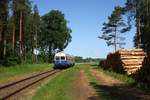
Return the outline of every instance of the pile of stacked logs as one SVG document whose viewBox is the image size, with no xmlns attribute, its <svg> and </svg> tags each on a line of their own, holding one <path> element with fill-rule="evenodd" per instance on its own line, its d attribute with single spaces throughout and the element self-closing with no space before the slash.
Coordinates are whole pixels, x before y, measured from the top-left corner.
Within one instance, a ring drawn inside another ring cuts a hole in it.
<svg viewBox="0 0 150 100">
<path fill-rule="evenodd" d="M 106 60 L 105 61 L 101 61 L 100 64 L 104 69 L 106 69 L 110 68 L 117 72 L 121 73 L 125 73 L 129 75 L 133 74 L 142 67 L 142 63 L 144 59 L 145 55 L 143 50 L 141 49 L 122 49 L 114 53 L 112 53 L 108 55 Z"/>
</svg>

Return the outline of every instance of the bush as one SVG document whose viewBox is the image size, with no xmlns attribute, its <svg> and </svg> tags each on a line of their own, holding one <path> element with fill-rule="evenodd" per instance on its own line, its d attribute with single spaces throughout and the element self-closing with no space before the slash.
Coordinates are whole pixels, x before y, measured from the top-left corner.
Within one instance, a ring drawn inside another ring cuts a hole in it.
<svg viewBox="0 0 150 100">
<path fill-rule="evenodd" d="M 12 45 L 8 44 L 6 46 L 7 50 L 6 48 L 7 51 L 6 52 L 5 58 L 2 65 L 7 66 L 9 66 L 19 64 L 21 63 L 21 60 L 17 52 L 18 51 L 13 51 L 11 46 Z"/>
<path fill-rule="evenodd" d="M 7 56 L 4 62 L 5 67 L 6 66 L 9 66 L 19 64 L 21 63 L 21 59 L 20 58 L 16 53 L 12 53 L 11 55 Z"/>
</svg>

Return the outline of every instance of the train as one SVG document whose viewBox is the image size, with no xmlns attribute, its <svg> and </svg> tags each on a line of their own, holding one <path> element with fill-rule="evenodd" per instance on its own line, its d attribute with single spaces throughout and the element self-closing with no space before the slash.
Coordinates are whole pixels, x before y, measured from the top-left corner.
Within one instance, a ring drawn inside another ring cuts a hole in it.
<svg viewBox="0 0 150 100">
<path fill-rule="evenodd" d="M 64 69 L 63 68 L 73 67 L 75 64 L 75 60 L 74 56 L 61 52 L 57 53 L 56 53 L 54 57 L 54 69 L 60 68 Z"/>
</svg>

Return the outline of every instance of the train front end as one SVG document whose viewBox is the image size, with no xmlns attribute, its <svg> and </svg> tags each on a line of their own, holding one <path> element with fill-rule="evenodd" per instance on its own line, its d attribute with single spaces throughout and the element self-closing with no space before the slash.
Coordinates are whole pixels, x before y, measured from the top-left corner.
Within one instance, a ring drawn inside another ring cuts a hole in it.
<svg viewBox="0 0 150 100">
<path fill-rule="evenodd" d="M 70 55 L 60 52 L 60 53 L 55 54 L 54 59 L 54 68 L 66 68 L 70 67 L 74 65 L 74 57 Z"/>
<path fill-rule="evenodd" d="M 66 58 L 66 54 L 62 53 L 57 53 L 54 58 L 54 68 L 64 68 L 68 66 L 68 64 Z"/>
</svg>

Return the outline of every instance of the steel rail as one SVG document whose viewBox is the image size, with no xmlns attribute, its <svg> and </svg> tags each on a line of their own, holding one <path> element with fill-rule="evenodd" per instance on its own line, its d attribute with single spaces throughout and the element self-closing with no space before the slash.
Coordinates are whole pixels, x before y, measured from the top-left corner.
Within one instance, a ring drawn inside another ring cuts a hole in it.
<svg viewBox="0 0 150 100">
<path fill-rule="evenodd" d="M 2 86 L 0 86 L 0 90 L 5 88 L 9 88 L 8 87 L 16 84 L 24 81 L 27 80 L 40 76 L 40 75 L 48 73 L 53 71 L 55 70 L 51 70 L 49 71 L 43 72 L 39 74 L 38 74 L 25 78 L 18 81 L 13 82 Z"/>
<path fill-rule="evenodd" d="M 13 92 L 1 97 L 0 98 L 1 100 L 5 100 L 10 97 L 14 95 L 27 88 L 42 80 L 48 77 L 53 75 L 58 72 L 60 72 L 60 70 L 52 70 L 38 74 L 32 76 L 18 81 L 10 83 L 10 84 L 5 85 L 0 88 L 2 90 L 6 88 L 10 88 L 8 87 L 13 86 L 25 81 L 39 77 L 42 75 L 49 73 L 49 74 L 43 77 L 42 77 L 39 79 L 30 83 L 31 84 L 26 84 L 26 85 L 18 89 Z"/>
</svg>

